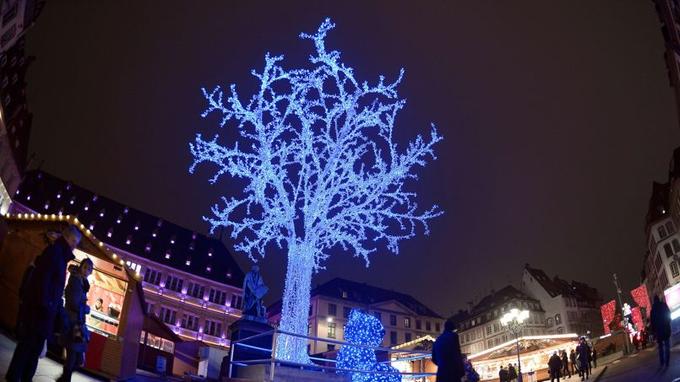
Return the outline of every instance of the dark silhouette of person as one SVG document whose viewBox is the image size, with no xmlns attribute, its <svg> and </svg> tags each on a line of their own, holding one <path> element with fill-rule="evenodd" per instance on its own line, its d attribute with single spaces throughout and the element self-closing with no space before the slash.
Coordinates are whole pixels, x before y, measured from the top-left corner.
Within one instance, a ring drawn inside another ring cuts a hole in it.
<svg viewBox="0 0 680 382">
<path fill-rule="evenodd" d="M 571 378 L 571 373 L 569 369 L 569 362 L 568 357 L 566 351 L 563 350 L 561 353 L 562 370 L 561 373 L 564 378 L 568 377 Z"/>
<path fill-rule="evenodd" d="M 499 372 L 499 381 L 502 382 L 509 382 L 509 373 L 507 369 L 505 369 L 501 364 Z"/>
<path fill-rule="evenodd" d="M 578 359 L 579 375 L 581 376 L 581 380 L 583 381 L 589 378 L 590 373 L 589 370 L 590 348 L 587 343 L 585 338 L 581 336 L 580 342 L 576 349 L 577 359 Z"/>
<path fill-rule="evenodd" d="M 432 349 L 432 360 L 434 364 L 438 366 L 436 382 L 460 382 L 461 378 L 465 375 L 465 371 L 462 354 L 461 353 L 458 335 L 455 331 L 455 325 L 452 321 L 447 320 L 444 326 L 444 330 L 440 336 L 436 339 Z"/>
<path fill-rule="evenodd" d="M 650 317 L 651 326 L 656 338 L 658 344 L 660 365 L 662 367 L 668 367 L 669 363 L 670 347 L 671 324 L 670 311 L 666 303 L 660 300 L 658 296 L 654 296 Z"/>
<path fill-rule="evenodd" d="M 87 278 L 92 272 L 94 268 L 92 260 L 88 258 L 82 260 L 79 266 L 73 266 L 69 267 L 70 276 L 64 294 L 64 307 L 68 317 L 68 324 L 66 325 L 65 346 L 67 356 L 63 366 L 62 374 L 55 382 L 70 382 L 73 373 L 79 365 L 83 363 L 89 337 L 89 331 L 85 323 L 85 316 L 91 311 L 87 303 L 87 294 L 90 288 Z"/>
<path fill-rule="evenodd" d="M 18 341 L 5 377 L 8 382 L 27 382 L 32 380 L 35 374 L 40 356 L 46 341 L 53 331 L 56 316 L 62 305 L 62 300 L 66 279 L 66 270 L 68 262 L 74 259 L 73 250 L 78 244 L 82 236 L 76 227 L 70 225 L 58 239 L 48 246 L 43 251 L 34 261 L 35 266 L 25 281 L 20 299 L 28 303 L 20 304 L 19 320 L 17 324 Z"/>
<path fill-rule="evenodd" d="M 560 380 L 560 372 L 562 368 L 562 362 L 556 351 L 555 351 L 548 361 L 548 365 L 550 377 L 552 382 L 556 379 L 559 382 Z"/>
</svg>

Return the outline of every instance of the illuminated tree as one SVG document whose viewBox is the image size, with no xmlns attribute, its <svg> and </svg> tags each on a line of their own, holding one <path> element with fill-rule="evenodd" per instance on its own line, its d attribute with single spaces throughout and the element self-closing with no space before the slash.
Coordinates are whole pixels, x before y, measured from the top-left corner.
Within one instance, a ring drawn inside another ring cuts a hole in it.
<svg viewBox="0 0 680 382">
<path fill-rule="evenodd" d="M 215 164 L 218 170 L 209 181 L 214 184 L 224 175 L 244 180 L 246 185 L 239 195 L 224 198 L 212 207 L 213 216 L 203 218 L 210 223 L 212 231 L 221 226 L 230 230 L 231 237 L 237 239 L 236 250 L 244 252 L 255 262 L 272 244 L 287 252 L 287 266 L 280 329 L 306 336 L 312 273 L 324 268 L 324 262 L 332 252 L 341 250 L 363 259 L 369 266 L 369 257 L 382 242 L 396 255 L 400 241 L 414 236 L 418 225 L 428 234 L 428 221 L 442 213 L 436 205 L 426 210 L 420 210 L 415 200 L 416 194 L 405 189 L 406 182 L 417 178 L 413 172 L 416 166 L 425 166 L 429 157 L 434 158 L 433 146 L 442 139 L 432 124 L 429 140 L 418 136 L 401 150 L 392 136 L 396 115 L 406 104 L 399 98 L 396 89 L 403 76 L 403 69 L 395 82 L 387 83 L 382 75 L 374 85 L 356 80 L 352 69 L 341 62 L 339 51 L 326 51 L 325 36 L 335 25 L 327 18 L 314 34 L 300 34 L 301 39 L 312 40 L 316 51 L 309 57 L 310 67 L 286 70 L 280 64 L 284 57 L 267 54 L 262 72 L 251 71 L 259 82 L 258 90 L 246 102 L 239 98 L 234 84 L 226 94 L 218 85 L 211 92 L 202 89 L 209 106 L 202 115 L 219 114 L 221 128 L 229 123 L 239 130 L 240 139 L 232 144 L 221 144 L 218 135 L 206 140 L 200 133 L 190 145 L 193 161 L 190 172 L 204 162 Z M 277 358 L 307 364 L 306 340 L 282 335 L 276 350 Z"/>
</svg>

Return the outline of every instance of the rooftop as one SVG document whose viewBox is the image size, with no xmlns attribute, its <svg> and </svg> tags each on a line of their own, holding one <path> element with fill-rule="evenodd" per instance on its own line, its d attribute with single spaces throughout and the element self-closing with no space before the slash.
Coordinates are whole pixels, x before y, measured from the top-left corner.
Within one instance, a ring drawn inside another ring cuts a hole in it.
<svg viewBox="0 0 680 382">
<path fill-rule="evenodd" d="M 37 213 L 48 214 L 60 214 L 77 216 L 79 220 L 99 238 L 109 245 L 160 264 L 221 283 L 242 288 L 244 274 L 222 242 L 216 239 L 190 230 L 157 217 L 127 206 L 44 172 L 34 170 L 27 172 L 14 198 L 15 201 Z"/>
<path fill-rule="evenodd" d="M 311 292 L 311 297 L 318 296 L 322 296 L 345 300 L 364 305 L 369 305 L 392 300 L 398 302 L 414 312 L 418 315 L 438 318 L 442 318 L 441 316 L 411 296 L 406 294 L 369 285 L 365 283 L 361 283 L 341 278 L 335 278 L 314 288 Z M 268 310 L 270 314 L 279 314 L 282 301 L 278 301 L 270 306 Z"/>
</svg>

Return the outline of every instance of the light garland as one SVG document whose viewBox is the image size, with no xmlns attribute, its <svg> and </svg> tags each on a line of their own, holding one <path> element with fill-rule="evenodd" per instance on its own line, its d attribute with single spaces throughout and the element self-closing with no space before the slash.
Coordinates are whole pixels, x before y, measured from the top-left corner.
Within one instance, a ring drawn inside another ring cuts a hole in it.
<svg viewBox="0 0 680 382">
<path fill-rule="evenodd" d="M 392 137 L 396 115 L 405 105 L 396 89 L 405 73 L 402 69 L 395 82 L 387 83 L 382 75 L 374 85 L 356 80 L 352 69 L 340 61 L 340 51 L 326 51 L 325 36 L 335 25 L 327 18 L 314 34 L 301 34 L 300 38 L 312 41 L 316 49 L 309 59 L 312 67 L 286 70 L 278 64 L 284 57 L 266 54 L 263 72 L 251 72 L 260 82 L 259 90 L 243 104 L 232 84 L 226 96 L 219 86 L 210 92 L 202 88 L 208 107 L 201 116 L 219 113 L 221 128 L 232 120 L 241 138 L 229 147 L 218 142 L 219 135 L 206 139 L 199 133 L 189 147 L 194 160 L 188 172 L 193 173 L 198 165 L 209 162 L 219 168 L 209 182 L 214 184 L 224 175 L 245 180 L 247 184 L 239 197 L 222 197 L 222 205 L 214 204 L 211 217 L 204 217 L 213 232 L 219 227 L 227 227 L 236 241 L 235 249 L 244 252 L 254 261 L 265 254 L 265 249 L 272 244 L 289 253 L 283 297 L 280 329 L 301 335 L 306 335 L 312 274 L 323 268 L 332 248 L 339 248 L 369 263 L 369 255 L 378 251 L 378 243 L 384 243 L 391 252 L 397 254 L 401 240 L 413 238 L 419 225 L 429 234 L 428 220 L 443 214 L 437 205 L 421 212 L 417 206 L 416 193 L 405 190 L 406 180 L 415 179 L 414 168 L 426 166 L 428 158 L 435 158 L 433 148 L 442 138 L 432 124 L 429 139 L 419 135 L 401 150 Z M 276 358 L 309 364 L 306 339 L 283 335 L 278 339 Z"/>
<path fill-rule="evenodd" d="M 80 230 L 82 234 L 88 238 L 92 243 L 99 247 L 101 251 L 105 254 L 112 263 L 117 263 L 121 265 L 125 265 L 122 259 L 118 260 L 118 256 L 105 246 L 104 242 L 96 238 L 93 233 L 80 222 L 77 217 L 69 215 L 64 215 L 32 213 L 20 213 L 16 214 L 6 213 L 2 215 L 4 219 L 19 220 L 55 221 L 64 221 L 74 226 Z M 140 280 L 142 274 L 130 272 L 128 275 L 137 280 Z"/>
<path fill-rule="evenodd" d="M 364 372 L 348 372 L 338 371 L 339 374 L 350 374 L 352 382 L 396 382 L 401 381 L 401 375 L 396 375 L 378 374 L 381 372 L 398 372 L 398 370 L 391 366 L 383 363 L 378 363 L 376 354 L 372 348 L 380 347 L 385 334 L 385 330 L 381 322 L 374 316 L 358 309 L 353 309 L 350 313 L 349 318 L 344 328 L 344 340 L 348 343 L 341 347 L 338 353 L 336 367 L 339 369 L 360 370 Z M 357 345 L 368 346 L 364 347 L 351 346 Z"/>
</svg>

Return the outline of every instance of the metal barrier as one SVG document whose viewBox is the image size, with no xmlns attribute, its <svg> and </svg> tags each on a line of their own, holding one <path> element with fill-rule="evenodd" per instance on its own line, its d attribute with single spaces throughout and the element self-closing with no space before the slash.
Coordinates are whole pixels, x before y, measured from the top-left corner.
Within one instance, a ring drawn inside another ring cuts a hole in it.
<svg viewBox="0 0 680 382">
<path fill-rule="evenodd" d="M 385 352 L 389 355 L 393 353 L 407 353 L 408 356 L 394 360 L 395 361 L 412 361 L 431 358 L 431 352 L 412 350 L 407 350 L 379 347 L 373 347 L 365 345 L 353 344 L 343 341 L 333 339 L 307 336 L 289 332 L 278 329 L 271 330 L 231 342 L 229 369 L 229 377 L 232 377 L 233 369 L 233 365 L 245 367 L 253 365 L 264 364 L 270 364 L 270 381 L 274 381 L 275 371 L 275 366 L 282 365 L 304 368 L 311 370 L 354 373 L 366 373 L 382 375 L 399 375 L 404 379 L 411 379 L 431 377 L 436 376 L 436 373 L 419 372 L 393 372 L 338 368 L 333 366 L 325 366 L 317 364 L 304 364 L 276 358 L 275 350 L 279 335 L 286 335 L 300 338 L 304 338 L 309 341 L 329 343 L 344 346 L 351 346 Z M 235 360 L 234 357 L 235 350 L 238 346 L 268 354 L 270 356 L 259 359 L 245 360 Z M 264 348 L 247 344 L 246 342 L 260 337 L 272 335 L 272 348 Z M 315 361 L 335 364 L 338 360 L 308 356 L 310 360 Z M 390 363 L 394 362 L 389 359 L 378 363 Z"/>
</svg>

